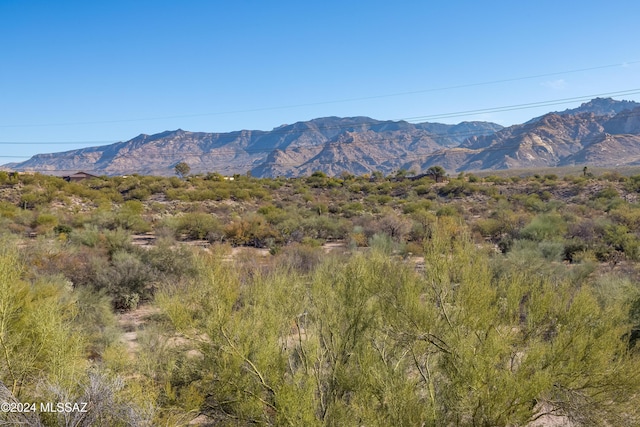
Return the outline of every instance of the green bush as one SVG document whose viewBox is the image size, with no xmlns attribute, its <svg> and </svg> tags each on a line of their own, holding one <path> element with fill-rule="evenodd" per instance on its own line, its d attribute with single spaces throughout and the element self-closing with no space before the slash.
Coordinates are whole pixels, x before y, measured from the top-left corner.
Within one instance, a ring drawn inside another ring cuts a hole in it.
<svg viewBox="0 0 640 427">
<path fill-rule="evenodd" d="M 550 240 L 556 240 L 563 237 L 567 229 L 567 226 L 563 218 L 557 214 L 542 214 L 533 218 L 529 224 L 520 231 L 520 237 L 525 239 L 537 241 Z"/>
<path fill-rule="evenodd" d="M 480 189 L 476 186 L 463 180 L 454 179 L 449 181 L 445 186 L 441 187 L 438 191 L 438 195 L 445 197 L 457 197 L 468 196 L 473 194 Z"/>
<path fill-rule="evenodd" d="M 149 266 L 142 262 L 140 258 L 131 252 L 119 251 L 113 254 L 109 267 L 97 269 L 95 281 L 95 287 L 99 290 L 104 290 L 112 299 L 114 307 L 119 310 L 128 310 L 136 308 L 139 302 L 146 300 L 152 295 L 152 272 Z"/>
<path fill-rule="evenodd" d="M 57 226 L 59 221 L 58 217 L 54 214 L 48 213 L 39 213 L 36 218 L 34 226 L 39 233 L 46 233 L 52 231 Z"/>
<path fill-rule="evenodd" d="M 440 217 L 445 216 L 449 216 L 453 217 L 461 215 L 460 214 L 460 213 L 456 207 L 451 205 L 444 205 L 439 208 L 436 212 L 436 216 Z"/>
<path fill-rule="evenodd" d="M 563 243 L 555 242 L 539 242 L 538 246 L 543 258 L 548 261 L 562 261 L 565 256 L 565 247 Z"/>
<path fill-rule="evenodd" d="M 186 213 L 179 217 L 178 224 L 177 233 L 182 234 L 186 234 L 188 238 L 195 239 L 203 239 L 213 235 L 220 236 L 223 232 L 223 228 L 217 218 L 210 214 L 199 212 L 194 212 L 192 213 Z"/>
</svg>

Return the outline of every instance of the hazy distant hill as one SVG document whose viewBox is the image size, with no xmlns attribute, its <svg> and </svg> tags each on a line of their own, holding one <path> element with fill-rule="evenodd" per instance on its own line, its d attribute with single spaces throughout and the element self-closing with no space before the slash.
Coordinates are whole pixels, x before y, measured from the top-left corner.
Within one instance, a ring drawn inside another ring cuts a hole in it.
<svg viewBox="0 0 640 427">
<path fill-rule="evenodd" d="M 380 121 L 365 117 L 328 117 L 281 126 L 270 131 L 245 130 L 227 133 L 207 133 L 178 130 L 152 135 L 141 135 L 131 140 L 110 145 L 35 156 L 25 162 L 6 165 L 16 170 L 31 170 L 61 174 L 80 170 L 109 175 L 137 173 L 141 174 L 174 175 L 174 165 L 182 160 L 190 164 L 192 173 L 217 172 L 228 175 L 249 172 L 258 177 L 307 175 L 319 169 L 333 176 L 345 172 L 360 174 L 376 171 L 387 173 L 404 169 L 420 172 L 433 165 L 440 165 L 451 171 L 544 167 L 573 165 L 611 166 L 640 164 L 640 103 L 598 98 L 573 109 L 546 114 L 519 125 L 504 128 L 497 124 L 484 122 L 465 122 L 455 125 L 432 123 L 414 124 L 402 121 Z"/>
</svg>

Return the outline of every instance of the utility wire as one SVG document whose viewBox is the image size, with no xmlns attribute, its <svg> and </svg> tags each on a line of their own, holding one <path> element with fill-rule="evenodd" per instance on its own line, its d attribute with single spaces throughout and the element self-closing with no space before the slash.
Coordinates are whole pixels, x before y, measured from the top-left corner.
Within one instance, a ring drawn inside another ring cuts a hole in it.
<svg viewBox="0 0 640 427">
<path fill-rule="evenodd" d="M 432 158 L 445 155 L 452 150 L 460 152 L 465 152 L 469 155 L 480 155 L 489 152 L 507 151 L 511 149 L 520 147 L 522 144 L 518 143 L 499 145 L 476 149 L 455 147 L 449 148 L 443 148 L 430 153 L 416 154 L 412 154 L 400 156 L 385 156 L 384 159 L 402 160 L 406 163 L 416 162 L 425 162 Z M 247 170 L 242 168 L 252 168 L 273 165 L 273 163 L 266 162 L 262 159 L 254 162 L 241 163 L 232 165 L 219 166 L 210 172 L 233 171 L 231 172 L 241 173 Z M 51 173 L 76 172 L 79 170 L 90 173 L 103 174 L 109 171 L 101 170 L 94 170 L 87 168 L 64 169 L 48 168 L 45 167 L 41 168 L 31 168 L 25 171 L 32 172 L 44 172 Z M 604 137 L 604 134 L 597 134 L 580 140 L 584 148 Z M 155 155 L 156 157 L 169 158 L 173 161 L 181 160 L 185 159 L 183 153 L 164 153 Z M 282 161 L 275 164 L 275 166 L 303 166 L 305 165 L 292 161 Z M 316 147 L 321 151 L 325 149 L 329 145 L 338 146 L 343 143 L 332 142 L 327 144 Z M 313 163 L 321 165 L 333 164 L 336 162 L 330 162 L 322 161 Z M 166 168 L 171 169 L 171 166 L 159 166 L 154 169 L 162 169 Z M 570 155 L 577 154 L 580 150 Z M 540 143 L 534 145 L 540 147 Z M 380 165 L 369 165 L 375 167 Z"/>
<path fill-rule="evenodd" d="M 372 119 L 359 122 L 353 122 L 342 125 L 322 126 L 313 126 L 315 119 L 282 127 L 270 131 L 254 130 L 245 130 L 222 133 L 208 133 L 212 138 L 224 135 L 231 135 L 249 132 L 258 135 L 290 134 L 301 133 L 315 130 L 322 131 L 364 127 L 365 126 L 381 126 L 405 122 L 415 124 L 440 124 L 436 123 L 422 122 L 426 120 L 474 115 L 493 112 L 510 111 L 571 103 L 590 100 L 594 98 L 631 95 L 640 93 L 640 88 L 619 91 L 588 95 L 577 97 L 536 102 L 489 108 L 411 117 L 384 121 Z M 45 141 L 29 142 L 0 141 L 0 145 L 59 145 L 112 144 L 124 141 L 85 141 L 49 142 Z M 447 133 L 433 133 L 433 135 L 441 137 L 451 136 L 449 137 L 461 136 L 465 133 L 451 132 Z M 299 123 L 308 125 L 301 129 L 292 129 Z M 190 132 L 195 134 L 207 132 Z M 147 135 L 152 138 L 157 135 Z M 457 125 L 444 125 L 453 127 Z"/>
<path fill-rule="evenodd" d="M 149 156 L 183 158 L 187 156 L 198 156 L 251 154 L 268 153 L 278 150 L 273 148 L 259 148 L 225 147 L 217 148 L 213 147 L 209 152 L 200 151 L 182 151 L 174 153 L 145 154 Z M 361 128 L 369 126 L 382 126 L 399 123 L 398 122 L 373 120 L 369 122 L 362 122 L 331 126 L 306 127 L 298 130 L 286 129 L 277 129 L 273 131 L 254 131 L 264 135 L 276 133 L 301 133 L 316 130 L 332 130 L 347 129 L 362 130 Z M 630 90 L 572 98 L 568 98 L 534 103 L 522 104 L 475 111 L 482 111 L 504 109 L 511 109 L 530 108 L 541 104 L 548 105 L 556 105 L 562 103 L 574 102 L 578 100 L 591 99 L 595 97 L 617 94 L 627 94 L 640 93 L 640 89 L 630 89 Z M 453 138 L 474 135 L 479 135 L 475 130 L 461 132 L 435 133 L 427 131 L 424 137 L 436 139 L 441 138 Z M 343 144 L 343 142 L 336 141 L 332 142 L 321 142 L 321 145 L 307 144 L 301 144 L 286 148 L 292 149 L 317 148 L 321 149 L 327 146 Z M 244 166 L 256 166 L 256 163 L 265 159 L 255 159 L 253 163 L 233 165 L 234 169 Z M 29 158 L 29 156 L 21 156 L 7 155 L 0 158 Z M 388 140 L 369 142 L 369 144 L 389 144 Z M 212 136 L 238 134 L 246 131 L 238 131 L 225 134 L 211 134 Z M 416 154 L 421 158 L 428 158 L 438 154 L 428 154 Z M 76 151 L 72 151 L 66 156 L 76 156 Z M 504 150 L 508 146 L 499 146 L 497 150 Z M 63 155 L 56 155 L 57 159 L 65 159 Z M 640 113 L 628 113 L 629 116 L 636 116 Z M 489 133 L 484 136 L 489 138 L 495 133 Z M 14 144 L 10 142 L 0 142 L 0 144 Z M 485 147 L 483 151 L 490 151 L 490 147 Z M 42 171 L 56 171 L 53 169 L 46 169 Z M 44 141 L 37 144 L 49 144 Z M 515 127 L 527 126 L 523 124 Z M 451 114 L 463 114 L 461 113 L 447 113 Z M 301 122 L 305 124 L 310 122 Z M 278 163 L 284 165 L 287 163 Z"/>
<path fill-rule="evenodd" d="M 249 113 L 256 112 L 288 109 L 342 103 L 379 99 L 418 94 L 443 91 L 511 82 L 583 72 L 609 68 L 624 67 L 640 63 L 640 61 L 629 61 L 627 62 L 604 65 L 570 70 L 494 80 L 433 88 L 411 91 L 352 98 L 279 106 L 275 106 L 247 109 L 202 113 L 150 117 L 112 120 L 101 120 L 81 122 L 66 122 L 14 125 L 16 124 L 0 124 L 0 128 L 14 128 L 49 127 L 103 124 L 122 123 L 145 121 L 212 116 Z"/>
</svg>

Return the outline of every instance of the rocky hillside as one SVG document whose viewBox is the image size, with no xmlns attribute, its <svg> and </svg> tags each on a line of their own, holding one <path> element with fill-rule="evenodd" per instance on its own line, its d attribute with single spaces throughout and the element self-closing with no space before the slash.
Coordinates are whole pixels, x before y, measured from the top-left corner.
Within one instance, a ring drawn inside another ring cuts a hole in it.
<svg viewBox="0 0 640 427">
<path fill-rule="evenodd" d="M 87 148 L 60 153 L 37 155 L 25 162 L 7 165 L 16 170 L 31 170 L 54 173 L 82 170 L 98 174 L 116 175 L 133 173 L 161 175 L 174 175 L 174 165 L 183 161 L 190 165 L 192 173 L 217 172 L 227 175 L 250 172 L 256 177 L 308 175 L 318 169 L 335 176 L 344 172 L 359 174 L 380 171 L 387 174 L 401 169 L 422 171 L 437 164 L 451 172 L 477 170 L 564 166 L 568 165 L 615 166 L 640 164 L 640 103 L 598 98 L 573 109 L 546 114 L 519 125 L 503 128 L 497 124 L 484 122 L 463 122 L 457 125 L 430 123 L 414 124 L 402 121 L 380 121 L 365 117 L 338 118 L 330 117 L 281 126 L 270 131 L 246 130 L 228 133 L 199 133 L 180 130 L 151 135 L 141 135 L 131 140 L 107 146 Z"/>
<path fill-rule="evenodd" d="M 140 135 L 132 140 L 107 146 L 87 148 L 59 153 L 37 155 L 22 163 L 7 165 L 16 170 L 58 173 L 80 170 L 98 174 L 116 175 L 133 173 L 161 175 L 174 175 L 174 165 L 183 160 L 190 165 L 192 173 L 215 171 L 227 175 L 250 172 L 255 176 L 294 176 L 320 170 L 336 175 L 344 171 L 361 174 L 378 170 L 387 173 L 400 169 L 408 158 L 420 158 L 446 147 L 456 146 L 470 136 L 492 134 L 503 127 L 493 123 L 477 122 L 465 122 L 455 125 L 426 123 L 414 124 L 402 121 L 380 121 L 365 117 L 340 118 L 329 117 L 277 127 L 271 131 L 256 131 L 246 130 L 228 133 L 202 133 L 179 130 L 152 135 Z"/>
<path fill-rule="evenodd" d="M 602 166 L 608 167 L 640 164 L 640 104 L 623 101 L 619 105 L 611 103 L 611 100 L 593 100 L 576 109 L 558 113 L 550 113 L 523 124 L 509 127 L 490 135 L 470 137 L 457 148 L 437 152 L 427 158 L 422 162 L 412 166 L 422 169 L 435 165 L 441 165 L 451 171 L 488 170 L 579 165 Z M 623 109 L 616 113 L 620 107 L 634 107 L 630 110 Z"/>
</svg>

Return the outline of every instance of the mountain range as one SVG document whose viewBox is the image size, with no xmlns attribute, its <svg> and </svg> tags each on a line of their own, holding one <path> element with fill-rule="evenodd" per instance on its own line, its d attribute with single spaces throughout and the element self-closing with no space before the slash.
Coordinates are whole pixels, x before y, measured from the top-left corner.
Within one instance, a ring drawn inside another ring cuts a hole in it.
<svg viewBox="0 0 640 427">
<path fill-rule="evenodd" d="M 131 174 L 173 175 L 175 164 L 184 161 L 191 167 L 191 173 L 218 172 L 225 175 L 250 172 L 257 177 L 292 176 L 308 175 L 317 169 L 334 176 L 344 172 L 359 174 L 381 171 L 386 174 L 402 169 L 420 172 L 438 164 L 451 172 L 474 170 L 547 167 L 574 165 L 615 166 L 640 164 L 640 103 L 602 98 L 596 98 L 574 109 L 549 113 L 522 124 L 505 127 L 489 122 L 463 122 L 456 125 L 375 120 L 367 117 L 327 117 L 281 126 L 269 131 L 247 130 L 225 133 L 190 132 L 179 129 L 152 135 L 142 134 L 128 141 L 108 145 L 48 154 L 39 154 L 24 162 L 4 165 L 11 170 L 61 174 L 83 170 L 94 174 L 118 175 Z"/>
</svg>

